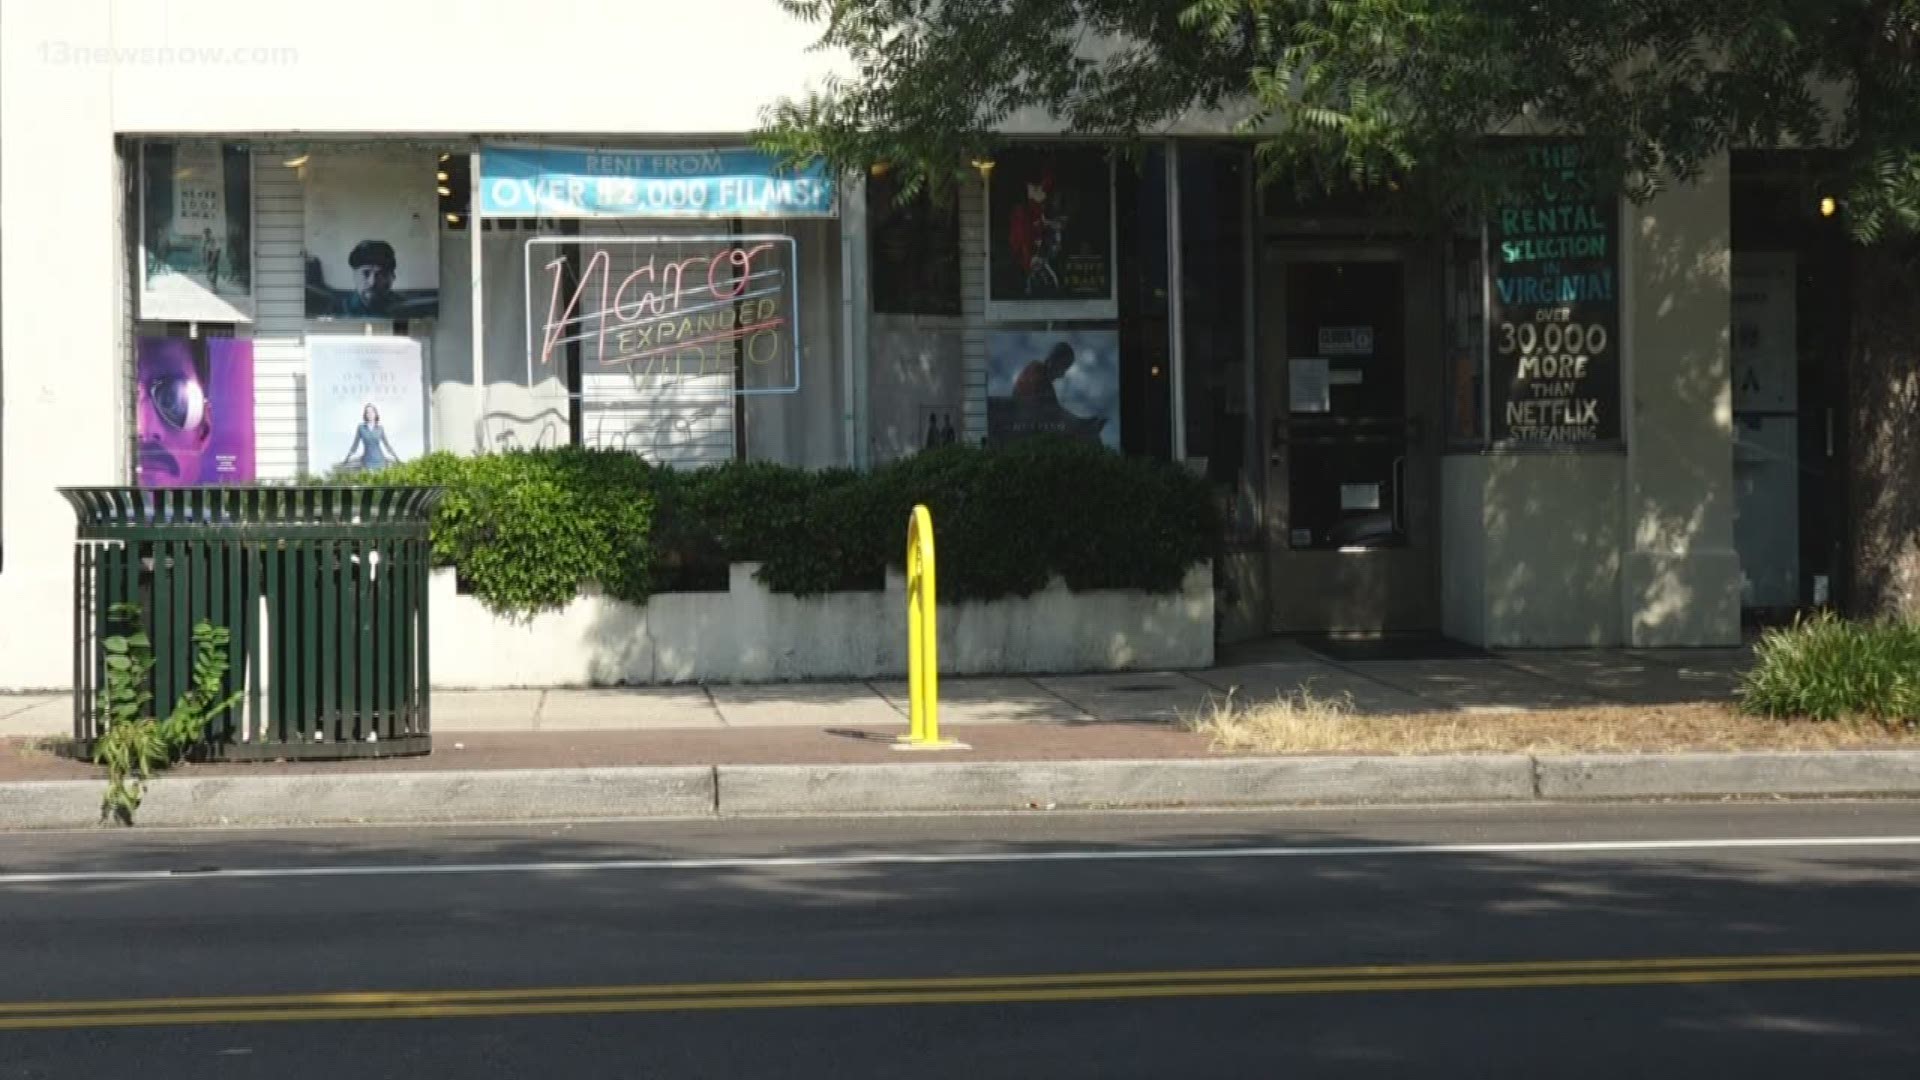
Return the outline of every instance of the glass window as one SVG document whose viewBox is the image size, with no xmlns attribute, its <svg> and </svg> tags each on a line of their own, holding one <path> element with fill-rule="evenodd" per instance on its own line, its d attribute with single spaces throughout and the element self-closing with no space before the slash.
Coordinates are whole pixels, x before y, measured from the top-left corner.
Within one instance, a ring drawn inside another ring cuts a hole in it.
<svg viewBox="0 0 1920 1080">
<path fill-rule="evenodd" d="M 1178 152 L 1186 459 L 1214 484 L 1228 513 L 1231 536 L 1253 537 L 1257 530 L 1249 445 L 1254 435 L 1250 413 L 1248 333 L 1250 154 L 1242 147 L 1183 143 Z"/>
<path fill-rule="evenodd" d="M 886 172 L 869 178 L 867 185 L 868 240 L 872 310 L 879 314 L 958 316 L 962 313 L 959 202 L 954 191 L 937 200 L 923 190 L 912 198 L 901 201 L 893 174 Z"/>
<path fill-rule="evenodd" d="M 1487 337 L 1485 323 L 1485 276 L 1482 238 L 1460 236 L 1449 241 L 1446 269 L 1446 387 L 1445 422 L 1448 445 L 1457 448 L 1474 448 L 1485 445 L 1487 435 L 1485 412 L 1485 383 Z"/>
<path fill-rule="evenodd" d="M 1163 145 L 1123 154 L 1101 145 L 1024 143 L 999 151 L 987 190 L 987 440 L 990 444 L 1047 432 L 1094 440 L 1132 456 L 1172 457 L 1172 361 L 1168 263 L 1168 156 Z"/>
<path fill-rule="evenodd" d="M 1172 454 L 1170 311 L 1168 292 L 1167 155 L 1162 147 L 1152 146 L 1135 159 L 1120 158 L 1116 168 L 1117 255 L 1120 350 L 1121 447 L 1128 454 L 1169 458 Z"/>
</svg>

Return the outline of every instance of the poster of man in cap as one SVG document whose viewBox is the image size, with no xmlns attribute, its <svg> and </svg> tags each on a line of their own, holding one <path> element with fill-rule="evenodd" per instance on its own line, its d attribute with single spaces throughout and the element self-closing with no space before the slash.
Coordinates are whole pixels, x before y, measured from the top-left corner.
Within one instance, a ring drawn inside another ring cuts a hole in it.
<svg viewBox="0 0 1920 1080">
<path fill-rule="evenodd" d="M 989 299 L 998 308 L 995 317 L 1111 318 L 1114 299 L 1113 166 L 1100 148 L 1032 145 L 1008 147 L 997 153 L 989 174 Z"/>
<path fill-rule="evenodd" d="M 309 318 L 400 321 L 436 318 L 439 299 L 438 200 L 435 188 L 436 157 L 432 153 L 403 150 L 313 150 L 302 165 L 306 216 L 306 313 Z"/>
</svg>

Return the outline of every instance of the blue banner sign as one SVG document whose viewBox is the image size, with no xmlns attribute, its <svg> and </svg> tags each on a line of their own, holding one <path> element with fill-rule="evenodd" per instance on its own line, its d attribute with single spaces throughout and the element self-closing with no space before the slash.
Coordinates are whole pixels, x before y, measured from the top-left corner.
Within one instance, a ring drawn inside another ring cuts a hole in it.
<svg viewBox="0 0 1920 1080">
<path fill-rule="evenodd" d="M 480 215 L 485 217 L 626 218 L 757 218 L 830 217 L 836 213 L 835 186 L 823 162 L 814 161 L 801 168 L 783 168 L 773 155 L 751 150 L 588 150 L 506 147 L 487 147 L 480 152 Z"/>
</svg>

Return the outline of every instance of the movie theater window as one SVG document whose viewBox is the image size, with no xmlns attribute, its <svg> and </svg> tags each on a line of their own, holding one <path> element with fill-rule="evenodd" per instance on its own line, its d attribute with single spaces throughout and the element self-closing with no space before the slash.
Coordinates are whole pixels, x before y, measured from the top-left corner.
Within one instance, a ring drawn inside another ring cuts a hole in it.
<svg viewBox="0 0 1920 1080">
<path fill-rule="evenodd" d="M 903 199 L 895 174 L 885 171 L 869 177 L 866 190 L 869 237 L 869 280 L 874 313 L 958 317 L 962 314 L 959 205 L 959 192 L 950 190 L 936 196 L 924 189 Z"/>
</svg>

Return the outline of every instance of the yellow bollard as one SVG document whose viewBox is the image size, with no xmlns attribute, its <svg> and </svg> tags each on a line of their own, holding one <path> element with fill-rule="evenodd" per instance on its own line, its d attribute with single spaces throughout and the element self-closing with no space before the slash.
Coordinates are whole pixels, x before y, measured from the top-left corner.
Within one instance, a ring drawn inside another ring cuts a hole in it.
<svg viewBox="0 0 1920 1080">
<path fill-rule="evenodd" d="M 910 734 L 894 743 L 897 750 L 969 749 L 963 743 L 940 739 L 938 723 L 938 675 L 937 596 L 934 538 L 930 513 L 924 505 L 915 505 L 908 523 L 907 565 Z"/>
</svg>

